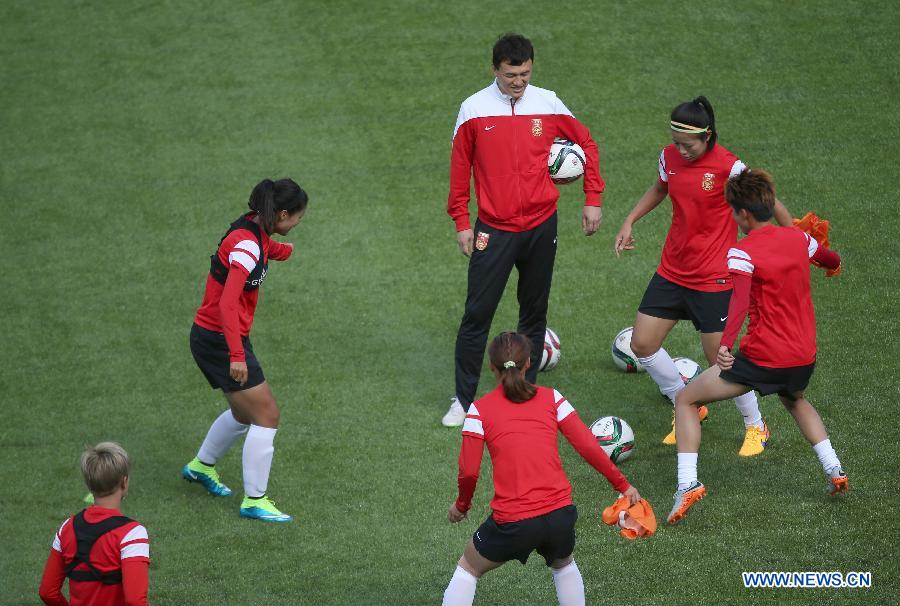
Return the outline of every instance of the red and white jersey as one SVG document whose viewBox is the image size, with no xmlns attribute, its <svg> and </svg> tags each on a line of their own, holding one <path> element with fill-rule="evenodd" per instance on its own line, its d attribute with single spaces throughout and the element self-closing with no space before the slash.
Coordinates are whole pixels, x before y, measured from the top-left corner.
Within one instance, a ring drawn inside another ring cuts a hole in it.
<svg viewBox="0 0 900 606">
<path fill-rule="evenodd" d="M 575 410 L 556 389 L 537 387 L 537 395 L 530 400 L 512 405 L 505 396 L 501 385 L 470 406 L 461 434 L 485 439 L 492 461 L 495 495 L 491 502 L 495 522 L 502 523 L 539 516 L 572 503 L 571 487 L 561 463 L 557 443 L 559 424 Z"/>
<path fill-rule="evenodd" d="M 119 570 L 124 562 L 149 562 L 149 539 L 145 527 L 136 521 L 132 521 L 101 536 L 94 545 L 90 554 L 90 562 L 99 572 L 104 573 Z M 85 605 L 102 606 L 117 606 L 126 603 L 122 583 L 107 585 L 101 582 L 91 581 L 82 582 L 69 580 L 69 603 L 73 606 Z M 62 556 L 61 564 L 65 566 L 74 561 L 77 550 L 77 542 L 72 524 L 72 518 L 68 518 L 60 527 L 53 540 L 51 558 L 55 552 Z M 92 506 L 85 510 L 85 521 L 92 524 L 100 522 L 110 517 L 123 515 L 117 510 Z"/>
<path fill-rule="evenodd" d="M 278 242 L 270 238 L 264 230 L 260 230 L 263 247 L 262 252 L 255 235 L 246 229 L 236 229 L 228 234 L 219 245 L 217 253 L 219 261 L 229 268 L 229 277 L 224 285 L 215 280 L 210 273 L 207 277 L 204 298 L 194 318 L 195 323 L 208 330 L 224 333 L 229 349 L 232 361 L 244 361 L 245 357 L 240 337 L 249 335 L 259 295 L 259 289 L 244 291 L 244 282 L 259 262 L 265 263 L 269 260 L 286 260 L 293 252 L 293 245 Z M 266 278 L 264 273 L 259 279 L 261 283 Z"/>
<path fill-rule="evenodd" d="M 816 327 L 814 309 L 811 297 L 809 260 L 814 256 L 818 248 L 817 241 L 798 228 L 767 225 L 754 230 L 728 251 L 728 266 L 730 273 L 752 275 L 750 294 L 749 321 L 747 332 L 740 343 L 740 351 L 750 360 L 761 367 L 784 368 L 813 364 L 816 358 Z"/>
<path fill-rule="evenodd" d="M 709 292 L 729 290 L 726 252 L 737 240 L 737 226 L 732 216 L 732 210 L 725 200 L 724 187 L 729 178 L 738 174 L 746 167 L 736 156 L 718 144 L 693 162 L 686 161 L 671 143 L 660 153 L 658 169 L 660 181 L 668 186 L 668 194 L 672 201 L 672 223 L 667 236 L 657 271 L 665 279 L 690 289 Z"/>
<path fill-rule="evenodd" d="M 599 169 L 599 151 L 587 128 L 576 119 L 554 92 L 531 85 L 526 86 L 523 96 L 514 102 L 510 96 L 503 93 L 495 82 L 462 102 L 454 132 L 451 160 L 448 214 L 455 220 L 457 232 L 471 228 L 469 214 L 470 184 L 473 173 L 478 216 L 484 223 L 501 230 L 516 232 L 526 231 L 539 225 L 555 212 L 559 193 L 549 175 L 547 161 L 554 138 L 561 137 L 578 143 L 586 153 L 586 163 L 583 185 L 587 205 L 599 206 L 604 185 Z"/>
</svg>

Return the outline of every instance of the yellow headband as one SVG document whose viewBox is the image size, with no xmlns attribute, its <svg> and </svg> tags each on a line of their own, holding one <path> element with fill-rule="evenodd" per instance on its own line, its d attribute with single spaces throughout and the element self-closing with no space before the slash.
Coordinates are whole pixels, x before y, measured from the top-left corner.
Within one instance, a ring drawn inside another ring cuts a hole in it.
<svg viewBox="0 0 900 606">
<path fill-rule="evenodd" d="M 699 127 L 674 121 L 670 121 L 671 129 L 676 131 L 685 133 L 698 134 L 705 133 L 709 131 L 708 127 Z"/>
</svg>

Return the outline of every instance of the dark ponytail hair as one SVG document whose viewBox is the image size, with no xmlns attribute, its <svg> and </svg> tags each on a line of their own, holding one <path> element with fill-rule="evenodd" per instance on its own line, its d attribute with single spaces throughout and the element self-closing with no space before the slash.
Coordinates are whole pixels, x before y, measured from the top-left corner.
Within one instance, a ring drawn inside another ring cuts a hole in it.
<svg viewBox="0 0 900 606">
<path fill-rule="evenodd" d="M 713 148 L 717 140 L 717 134 L 714 111 L 708 99 L 704 96 L 699 96 L 691 101 L 682 103 L 675 107 L 672 112 L 670 120 L 674 123 L 678 123 L 702 129 L 707 129 L 706 138 L 708 145 L 708 150 Z"/>
<path fill-rule="evenodd" d="M 277 212 L 286 211 L 291 215 L 306 209 L 308 202 L 308 195 L 300 186 L 291 179 L 286 178 L 275 181 L 266 179 L 257 184 L 252 190 L 248 204 L 250 209 L 257 212 L 260 224 L 267 234 L 272 234 L 277 218 Z"/>
<path fill-rule="evenodd" d="M 535 396 L 537 391 L 535 386 L 526 381 L 524 375 L 526 362 L 530 359 L 532 346 L 531 340 L 521 334 L 512 332 L 503 332 L 494 338 L 488 349 L 491 364 L 500 374 L 500 380 L 506 397 L 509 401 L 520 403 L 529 400 Z"/>
</svg>

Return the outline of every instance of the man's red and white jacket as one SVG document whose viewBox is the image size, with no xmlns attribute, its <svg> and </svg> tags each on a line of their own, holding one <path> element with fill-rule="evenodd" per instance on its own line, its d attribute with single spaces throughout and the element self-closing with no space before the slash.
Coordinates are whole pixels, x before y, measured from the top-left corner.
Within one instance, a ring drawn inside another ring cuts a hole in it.
<svg viewBox="0 0 900 606">
<path fill-rule="evenodd" d="M 475 192 L 479 219 L 494 228 L 515 232 L 527 231 L 539 225 L 555 212 L 559 194 L 549 175 L 547 162 L 551 145 L 557 136 L 578 143 L 586 153 L 586 165 L 583 183 L 586 205 L 600 206 L 604 183 L 599 170 L 599 151 L 587 128 L 576 119 L 554 92 L 531 85 L 527 86 L 522 97 L 514 102 L 510 96 L 503 93 L 495 82 L 462 102 L 456 125 L 452 147 L 448 214 L 455 220 L 457 232 L 471 228 L 468 206 L 470 198 L 470 179 L 474 169 Z"/>
</svg>

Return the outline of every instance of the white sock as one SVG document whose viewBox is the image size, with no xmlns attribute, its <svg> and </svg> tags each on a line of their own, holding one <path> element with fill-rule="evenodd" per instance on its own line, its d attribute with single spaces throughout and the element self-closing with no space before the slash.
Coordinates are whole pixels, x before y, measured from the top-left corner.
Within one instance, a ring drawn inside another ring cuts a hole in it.
<svg viewBox="0 0 900 606">
<path fill-rule="evenodd" d="M 571 563 L 559 569 L 551 569 L 558 599 L 560 606 L 585 606 L 585 590 L 582 576 L 574 560 Z"/>
<path fill-rule="evenodd" d="M 830 439 L 826 439 L 813 446 L 813 448 L 818 457 L 823 469 L 826 473 L 831 469 L 835 467 L 840 467 L 840 462 L 833 447 L 832 447 Z"/>
<path fill-rule="evenodd" d="M 677 455 L 677 469 L 678 491 L 688 487 L 693 483 L 697 481 L 697 469 L 698 453 L 683 453 L 679 452 Z"/>
<path fill-rule="evenodd" d="M 266 492 L 269 475 L 274 451 L 273 441 L 277 430 L 273 428 L 267 428 L 251 424 L 244 443 L 243 454 L 243 478 L 245 494 L 250 497 L 262 497 Z"/>
<path fill-rule="evenodd" d="M 735 405 L 743 416 L 745 427 L 748 428 L 753 425 L 763 430 L 764 424 L 758 402 L 755 392 L 752 390 L 742 395 L 734 398 Z"/>
<path fill-rule="evenodd" d="M 674 403 L 675 395 L 684 388 L 684 382 L 673 360 L 663 347 L 659 350 L 650 356 L 638 359 L 652 379 L 656 382 L 662 392 Z"/>
<path fill-rule="evenodd" d="M 444 593 L 442 606 L 470 606 L 473 604 L 476 590 L 477 578 L 458 565 Z"/>
<path fill-rule="evenodd" d="M 197 454 L 197 458 L 202 462 L 209 465 L 214 465 L 227 451 L 239 437 L 248 431 L 249 426 L 237 422 L 230 409 L 223 412 L 212 424 Z"/>
</svg>

